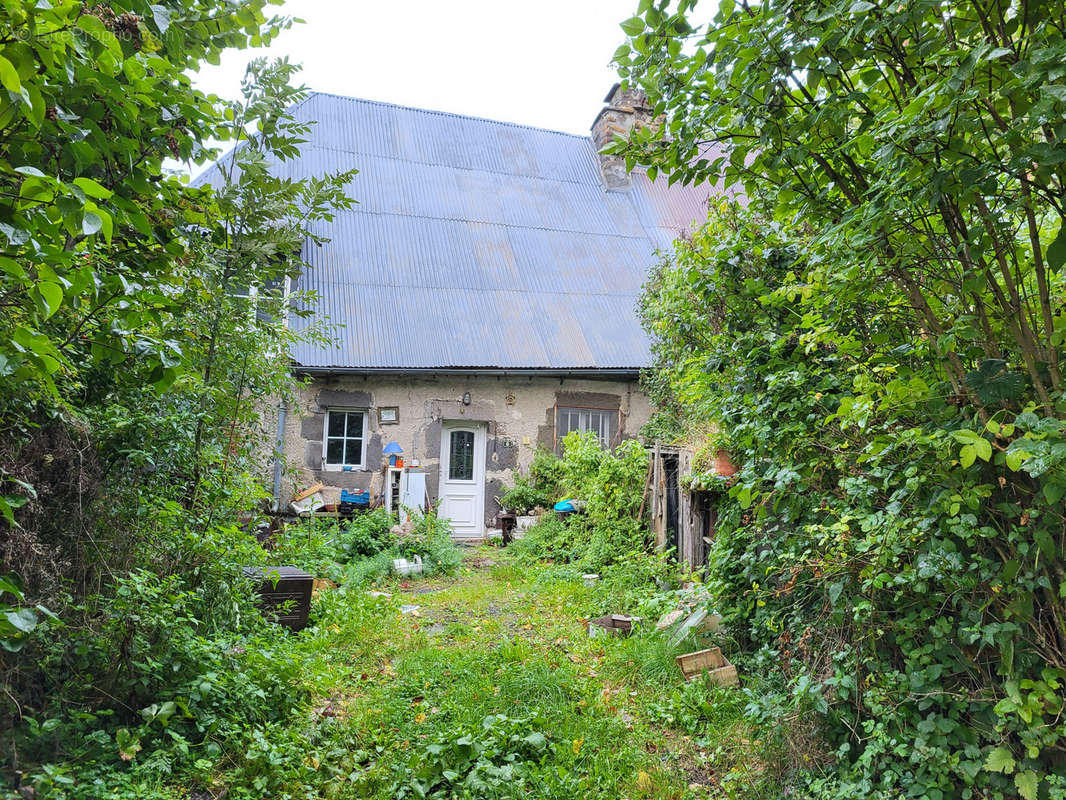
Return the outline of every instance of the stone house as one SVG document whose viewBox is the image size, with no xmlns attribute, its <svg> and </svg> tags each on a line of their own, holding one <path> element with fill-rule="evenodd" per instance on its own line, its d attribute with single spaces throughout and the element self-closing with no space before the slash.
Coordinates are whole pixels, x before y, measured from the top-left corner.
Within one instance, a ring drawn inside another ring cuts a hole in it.
<svg viewBox="0 0 1066 800">
<path fill-rule="evenodd" d="M 325 320 L 334 327 L 334 344 L 303 343 L 292 354 L 294 372 L 311 380 L 278 425 L 287 477 L 274 485 L 283 502 L 294 490 L 321 480 L 329 503 L 345 489 L 388 495 L 395 474 L 386 469 L 385 445 L 399 444 L 405 463 L 423 474 L 425 499 L 450 518 L 457 537 L 480 539 L 499 511 L 496 498 L 529 463 L 537 446 L 553 449 L 569 430 L 594 430 L 606 447 L 637 434 L 652 411 L 638 384 L 639 370 L 650 363 L 649 344 L 637 318 L 637 299 L 657 253 L 705 217 L 708 191 L 649 181 L 643 173 L 627 174 L 618 158 L 598 155 L 599 148 L 616 134 L 650 121 L 642 96 L 613 88 L 586 137 L 508 123 L 316 93 L 296 107 L 298 118 L 316 122 L 300 157 L 280 168 L 293 177 L 358 167 L 349 190 L 359 205 L 339 215 L 324 233 L 331 241 L 304 254 L 310 266 L 298 285 L 318 296 L 311 320 L 293 316 L 294 329 Z"/>
</svg>

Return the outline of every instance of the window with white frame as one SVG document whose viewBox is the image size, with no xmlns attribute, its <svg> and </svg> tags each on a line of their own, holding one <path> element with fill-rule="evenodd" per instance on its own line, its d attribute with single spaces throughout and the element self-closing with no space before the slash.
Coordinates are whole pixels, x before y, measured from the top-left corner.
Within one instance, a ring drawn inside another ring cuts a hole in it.
<svg viewBox="0 0 1066 800">
<path fill-rule="evenodd" d="M 326 469 L 342 469 L 346 467 L 361 469 L 365 467 L 366 459 L 367 421 L 365 410 L 330 409 L 326 411 L 323 447 L 323 462 Z"/>
<path fill-rule="evenodd" d="M 291 295 L 296 291 L 297 279 L 285 276 L 258 281 L 249 285 L 231 284 L 228 291 L 229 295 L 236 300 L 240 309 L 247 311 L 249 321 L 268 323 L 278 319 L 284 327 L 288 327 L 288 311 Z"/>
<path fill-rule="evenodd" d="M 556 434 L 557 442 L 560 446 L 563 438 L 572 431 L 589 432 L 595 433 L 602 447 L 608 449 L 612 446 L 617 430 L 619 412 L 615 410 L 558 406 L 556 417 Z"/>
</svg>

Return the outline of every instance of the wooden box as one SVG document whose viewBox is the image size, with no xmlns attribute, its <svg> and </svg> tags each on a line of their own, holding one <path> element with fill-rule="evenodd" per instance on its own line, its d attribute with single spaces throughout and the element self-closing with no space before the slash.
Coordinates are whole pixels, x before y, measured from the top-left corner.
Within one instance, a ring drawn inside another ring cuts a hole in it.
<svg viewBox="0 0 1066 800">
<path fill-rule="evenodd" d="M 705 671 L 713 683 L 724 686 L 739 686 L 739 681 L 736 669 L 723 655 L 719 647 L 714 647 L 687 654 L 677 656 L 676 660 L 686 680 L 691 681 L 700 677 Z"/>
<path fill-rule="evenodd" d="M 314 580 L 313 576 L 293 566 L 280 566 L 278 567 L 244 567 L 244 574 L 256 584 L 260 599 L 259 605 L 265 617 L 270 620 L 296 631 L 305 627 L 308 623 L 312 592 Z"/>
</svg>

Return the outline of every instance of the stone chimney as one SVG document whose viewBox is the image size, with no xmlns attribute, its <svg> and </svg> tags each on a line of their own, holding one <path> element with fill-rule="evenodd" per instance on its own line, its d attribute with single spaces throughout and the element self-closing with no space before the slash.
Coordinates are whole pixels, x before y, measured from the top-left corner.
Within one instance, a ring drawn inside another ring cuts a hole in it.
<svg viewBox="0 0 1066 800">
<path fill-rule="evenodd" d="M 597 115 L 591 127 L 591 133 L 594 145 L 597 151 L 613 141 L 616 135 L 627 138 L 632 130 L 649 125 L 654 122 L 647 100 L 643 92 L 635 88 L 623 90 L 617 82 L 608 93 L 604 100 L 606 104 Z M 625 160 L 622 156 L 599 154 L 601 175 L 607 189 L 627 189 L 631 184 L 631 179 L 625 168 Z"/>
</svg>

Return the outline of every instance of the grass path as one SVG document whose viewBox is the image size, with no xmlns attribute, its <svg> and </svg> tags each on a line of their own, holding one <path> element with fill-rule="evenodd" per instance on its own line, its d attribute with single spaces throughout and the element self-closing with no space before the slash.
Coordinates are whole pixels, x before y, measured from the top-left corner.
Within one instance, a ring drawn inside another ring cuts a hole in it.
<svg viewBox="0 0 1066 800">
<path fill-rule="evenodd" d="M 307 640 L 308 684 L 315 697 L 315 714 L 354 730 L 358 747 L 336 756 L 342 767 L 326 795 L 340 797 L 418 797 L 425 787 L 437 787 L 438 797 L 681 798 L 724 796 L 722 764 L 746 763 L 735 703 L 740 692 L 721 693 L 719 703 L 694 712 L 712 716 L 725 707 L 713 741 L 693 738 L 668 724 L 676 720 L 685 728 L 671 653 L 659 637 L 635 637 L 627 640 L 589 639 L 581 619 L 593 592 L 581 582 L 549 578 L 541 569 L 516 567 L 502 551 L 484 548 L 468 552 L 459 577 L 393 581 L 377 587 L 389 596 L 346 598 L 343 591 L 323 593 L 315 602 L 328 619 Z"/>
</svg>

